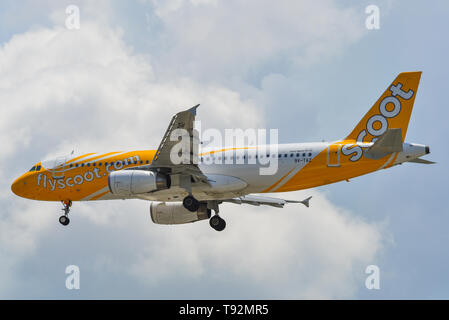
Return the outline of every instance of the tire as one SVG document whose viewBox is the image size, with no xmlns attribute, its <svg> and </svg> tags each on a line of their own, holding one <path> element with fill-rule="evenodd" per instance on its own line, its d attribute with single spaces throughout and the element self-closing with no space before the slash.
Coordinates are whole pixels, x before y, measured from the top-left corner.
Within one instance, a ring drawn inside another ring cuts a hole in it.
<svg viewBox="0 0 449 320">
<path fill-rule="evenodd" d="M 184 198 L 183 202 L 183 206 L 188 210 L 192 212 L 194 212 L 198 211 L 199 207 L 200 204 L 198 200 L 197 200 L 192 196 L 188 196 Z"/>
<path fill-rule="evenodd" d="M 216 215 L 215 215 L 211 217 L 209 221 L 210 226 L 214 229 L 215 229 L 219 226 L 220 222 L 220 217 Z"/>
<path fill-rule="evenodd" d="M 218 227 L 214 229 L 217 231 L 222 231 L 224 230 L 226 226 L 226 222 L 225 220 L 220 218 L 220 223 Z"/>
<path fill-rule="evenodd" d="M 226 225 L 226 221 L 217 215 L 214 215 L 214 216 L 210 218 L 209 223 L 212 228 L 217 231 L 222 231 L 225 229 Z"/>
<path fill-rule="evenodd" d="M 59 221 L 62 225 L 66 226 L 70 223 L 70 219 L 67 216 L 63 215 L 64 216 L 60 216 Z"/>
</svg>

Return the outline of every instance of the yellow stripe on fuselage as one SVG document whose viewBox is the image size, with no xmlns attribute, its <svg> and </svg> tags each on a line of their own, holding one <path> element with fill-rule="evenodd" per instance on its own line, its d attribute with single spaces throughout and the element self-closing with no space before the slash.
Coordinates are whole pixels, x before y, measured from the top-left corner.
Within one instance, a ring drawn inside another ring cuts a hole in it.
<svg viewBox="0 0 449 320">
<path fill-rule="evenodd" d="M 281 183 L 284 179 L 285 178 L 295 169 L 297 168 L 293 168 L 284 175 L 275 183 L 268 188 L 261 192 L 263 193 L 267 193 L 274 189 L 275 187 Z"/>
<path fill-rule="evenodd" d="M 390 159 L 390 155 L 377 160 L 369 159 L 363 156 L 357 161 L 350 161 L 351 155 L 347 156 L 340 154 L 340 159 L 339 166 L 328 166 L 328 148 L 325 148 L 307 164 L 284 184 L 277 189 L 271 188 L 272 192 L 281 192 L 292 191 L 311 188 L 345 180 L 366 174 L 380 169 Z M 331 145 L 331 149 L 340 145 L 352 144 L 356 141 L 341 141 Z M 391 167 L 394 164 L 397 154 L 389 164 L 385 168 Z"/>
<path fill-rule="evenodd" d="M 28 187 L 26 197 L 32 199 L 50 201 L 58 201 L 69 200 L 74 201 L 85 200 L 96 200 L 109 192 L 107 191 L 94 196 L 95 193 L 108 186 L 108 173 L 113 171 L 140 166 L 151 162 L 155 154 L 156 150 L 149 150 L 145 151 L 114 152 L 103 154 L 87 159 L 85 159 L 95 153 L 87 154 L 73 159 L 65 164 L 64 177 L 59 179 L 53 178 L 52 170 L 48 170 L 43 167 L 41 171 L 29 173 L 23 176 L 26 180 L 24 182 Z M 75 166 L 73 161 L 77 161 L 78 167 Z M 71 168 L 68 165 L 73 164 Z"/>
</svg>

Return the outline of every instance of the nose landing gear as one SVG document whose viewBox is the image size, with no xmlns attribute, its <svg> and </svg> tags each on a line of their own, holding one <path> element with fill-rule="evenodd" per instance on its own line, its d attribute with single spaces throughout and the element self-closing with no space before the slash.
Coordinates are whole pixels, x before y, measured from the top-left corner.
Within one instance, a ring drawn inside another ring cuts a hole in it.
<svg viewBox="0 0 449 320">
<path fill-rule="evenodd" d="M 69 224 L 70 220 L 67 216 L 63 215 L 61 217 L 60 215 L 59 221 L 61 224 L 65 226 Z"/>
<path fill-rule="evenodd" d="M 64 215 L 63 215 L 59 217 L 59 221 L 62 225 L 67 226 L 70 222 L 70 220 L 68 216 L 72 202 L 71 200 L 64 200 L 66 201 L 61 201 L 63 205 L 63 207 Z"/>
</svg>

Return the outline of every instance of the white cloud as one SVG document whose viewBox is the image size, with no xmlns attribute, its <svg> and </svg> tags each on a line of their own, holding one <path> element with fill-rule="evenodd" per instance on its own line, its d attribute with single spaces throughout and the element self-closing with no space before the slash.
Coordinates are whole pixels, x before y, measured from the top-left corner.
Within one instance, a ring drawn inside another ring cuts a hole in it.
<svg viewBox="0 0 449 320">
<path fill-rule="evenodd" d="M 287 299 L 310 298 L 351 298 L 364 284 L 366 266 L 377 262 L 377 256 L 382 247 L 383 227 L 365 222 L 352 213 L 330 203 L 322 193 L 315 191 L 303 191 L 283 194 L 285 198 L 300 199 L 313 194 L 310 209 L 298 204 L 292 204 L 283 209 L 227 204 L 221 207 L 222 217 L 226 219 L 228 227 L 220 234 L 210 228 L 207 221 L 184 225 L 174 226 L 155 225 L 151 222 L 148 203 L 143 201 L 107 201 L 91 203 L 75 203 L 72 210 L 72 222 L 68 228 L 60 227 L 57 221 L 57 205 L 33 202 L 26 208 L 11 210 L 10 214 L 16 217 L 0 227 L 3 237 L 9 241 L 2 240 L 2 249 L 8 249 L 8 254 L 2 255 L 2 261 L 10 263 L 2 266 L 0 294 L 7 297 L 8 291 L 20 286 L 27 287 L 20 273 L 22 262 L 41 267 L 29 287 L 38 288 L 36 295 L 51 298 L 60 297 L 56 294 L 63 289 L 63 267 L 69 264 L 79 265 L 81 269 L 82 294 L 98 298 L 114 296 L 121 297 L 137 297 L 134 288 L 146 287 L 145 297 L 203 298 L 283 298 Z M 195 284 L 195 289 L 182 291 L 182 284 Z M 118 281 L 127 283 L 120 289 L 114 283 Z M 40 219 L 30 218 L 33 213 Z M 53 275 L 40 278 L 49 272 Z M 20 232 L 22 237 L 15 237 Z M 210 291 L 211 285 L 216 290 Z"/>
<path fill-rule="evenodd" d="M 242 286 L 249 285 L 264 293 L 259 297 L 268 298 L 333 298 L 351 297 L 364 283 L 363 273 L 365 267 L 371 263 L 381 247 L 381 235 L 379 227 L 362 221 L 343 209 L 335 207 L 321 193 L 314 191 L 294 192 L 283 196 L 293 199 L 299 199 L 310 194 L 314 196 L 310 209 L 297 205 L 290 205 L 283 209 L 230 205 L 224 205 L 221 211 L 228 224 L 227 229 L 219 234 L 208 228 L 207 221 L 175 229 L 168 227 L 154 227 L 147 237 L 139 258 L 130 269 L 135 276 L 150 283 L 167 281 L 182 270 L 184 277 L 195 279 L 206 277 L 229 279 L 233 282 L 241 281 Z M 242 289 L 238 286 L 228 297 Z"/>
<path fill-rule="evenodd" d="M 360 38 L 364 32 L 362 10 L 359 14 L 352 8 L 343 8 L 331 0 L 321 1 L 271 1 L 267 0 L 237 1 L 196 1 L 184 0 L 166 1 L 152 0 L 156 15 L 161 19 L 166 33 L 166 41 L 161 43 L 164 49 L 159 58 L 163 61 L 166 67 L 171 65 L 173 69 L 209 79 L 221 79 L 221 77 L 240 76 L 265 69 L 268 73 L 284 66 L 304 66 L 312 64 L 329 57 Z"/>
<path fill-rule="evenodd" d="M 35 202 L 17 201 L 17 199 L 11 199 L 12 195 L 9 190 L 2 187 L 0 204 L 2 208 L 0 214 L 0 297 L 4 298 L 8 298 L 8 290 L 14 288 L 20 280 L 20 275 L 15 273 L 19 262 L 35 254 L 39 246 L 37 241 L 42 233 L 48 232 L 50 226 L 51 216 L 50 206 L 47 202 L 39 205 Z"/>
<path fill-rule="evenodd" d="M 151 66 L 142 56 L 136 55 L 123 43 L 119 32 L 90 23 L 85 22 L 79 31 L 73 32 L 61 27 L 36 29 L 15 36 L 1 47 L 0 54 L 2 63 L 0 67 L 0 99 L 2 103 L 2 116 L 0 120 L 0 138 L 2 142 L 2 154 L 0 158 L 2 199 L 6 203 L 13 197 L 9 188 L 10 184 L 17 175 L 42 158 L 69 153 L 74 146 L 78 152 L 94 152 L 113 149 L 156 148 L 171 117 L 174 113 L 199 102 L 203 103 L 198 118 L 204 120 L 203 126 L 229 127 L 234 125 L 256 127 L 263 123 L 261 116 L 255 115 L 255 106 L 249 101 L 243 101 L 236 92 L 216 85 L 201 85 L 187 78 L 176 78 L 168 82 L 156 81 Z M 14 197 L 14 206 L 24 206 L 20 209 L 8 208 L 2 212 L 2 245 L 8 249 L 5 254 L 9 257 L 25 248 L 30 251 L 38 235 L 38 229 L 33 217 L 38 216 L 43 212 L 30 213 L 38 208 L 37 204 L 27 205 Z"/>
<path fill-rule="evenodd" d="M 216 85 L 201 85 L 187 78 L 174 78 L 166 82 L 157 81 L 150 65 L 142 56 L 136 55 L 124 44 L 118 32 L 85 22 L 80 30 L 75 32 L 60 28 L 35 30 L 16 36 L 4 45 L 0 53 L 1 61 L 0 96 L 3 106 L 3 116 L 0 120 L 0 135 L 4 144 L 3 161 L 7 161 L 15 152 L 22 151 L 31 144 L 52 144 L 51 151 L 69 153 L 74 146 L 79 151 L 87 152 L 98 147 L 103 150 L 114 148 L 156 148 L 172 114 L 198 103 L 202 103 L 198 118 L 204 121 L 204 126 L 227 127 L 257 127 L 263 124 L 262 118 L 251 101 L 243 101 L 236 92 Z M 45 149 L 40 148 L 42 157 Z"/>
<path fill-rule="evenodd" d="M 61 27 L 37 28 L 15 36 L 0 48 L 0 100 L 2 104 L 2 117 L 0 121 L 0 138 L 3 144 L 0 159 L 1 218 L 0 229 L 1 240 L 0 261 L 6 261 L 2 266 L 0 293 L 7 298 L 9 291 L 22 286 L 19 266 L 25 261 L 44 255 L 50 264 L 52 259 L 60 259 L 59 250 L 79 252 L 79 242 L 86 241 L 82 236 L 61 228 L 56 221 L 59 204 L 32 202 L 14 197 L 9 190 L 10 181 L 42 157 L 70 152 L 73 147 L 80 152 L 156 147 L 172 115 L 182 108 L 202 103 L 198 113 L 204 128 L 259 127 L 264 125 L 264 115 L 251 99 L 242 98 L 237 92 L 215 83 L 201 83 L 182 72 L 171 78 L 161 77 L 147 58 L 134 52 L 123 40 L 121 30 L 83 20 L 81 30 L 71 31 Z M 284 210 L 225 205 L 222 210 L 230 226 L 222 233 L 216 233 L 207 226 L 207 222 L 190 225 L 171 227 L 151 225 L 147 204 L 139 201 L 86 203 L 74 205 L 72 223 L 87 227 L 92 225 L 101 230 L 102 240 L 84 244 L 83 259 L 89 260 L 87 268 L 111 277 L 118 272 L 127 274 L 131 281 L 144 281 L 150 288 L 165 281 L 204 279 L 205 275 L 211 275 L 211 280 L 222 285 L 229 280 L 237 289 L 228 291 L 229 297 L 247 284 L 267 297 L 350 297 L 360 284 L 359 269 L 370 263 L 380 248 L 380 232 L 377 227 L 356 219 L 354 215 L 335 207 L 318 192 L 311 192 L 315 196 L 311 210 L 292 205 Z M 291 15 L 287 14 L 285 4 L 280 4 L 273 24 L 266 25 L 270 9 L 252 2 L 246 12 L 262 10 L 254 25 L 240 35 L 236 33 L 246 22 L 244 15 L 233 4 L 225 11 L 208 11 L 211 4 L 196 1 L 196 12 L 184 11 L 190 6 L 183 2 L 173 8 L 161 7 L 160 15 L 175 34 L 182 26 L 175 21 L 187 21 L 185 39 L 177 39 L 171 53 L 178 56 L 193 54 L 186 49 L 198 42 L 210 44 L 205 55 L 190 56 L 194 60 L 204 56 L 204 68 L 227 68 L 239 60 L 248 61 L 253 57 L 257 63 L 291 48 L 288 40 L 296 36 L 290 25 L 305 17 L 305 7 L 295 6 Z M 237 15 L 233 29 L 225 30 L 222 25 L 234 10 Z M 322 33 L 326 43 L 325 29 L 313 31 L 302 43 L 306 43 Z M 279 30 L 271 30 L 286 13 L 286 25 Z M 253 44 L 244 42 L 259 31 L 263 31 Z M 204 19 L 194 24 L 199 9 Z M 310 20 L 294 28 L 310 27 Z M 288 197 L 300 197 L 305 193 L 291 193 Z M 137 216 L 133 212 L 145 215 L 145 223 Z M 67 236 L 77 237 L 79 241 L 67 241 Z M 53 252 L 46 252 L 48 242 Z M 51 291 L 41 294 L 54 297 Z M 223 37 L 215 41 L 217 32 Z M 97 296 L 108 295 L 100 290 Z M 224 4 L 212 2 L 215 7 Z M 195 31 L 203 31 L 196 37 Z"/>
</svg>

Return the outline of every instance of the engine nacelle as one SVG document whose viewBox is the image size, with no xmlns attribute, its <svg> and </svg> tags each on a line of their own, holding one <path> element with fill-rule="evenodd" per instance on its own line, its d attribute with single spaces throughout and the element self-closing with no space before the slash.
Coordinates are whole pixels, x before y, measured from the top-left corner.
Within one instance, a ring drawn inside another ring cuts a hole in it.
<svg viewBox="0 0 449 320">
<path fill-rule="evenodd" d="M 150 171 L 140 170 L 121 170 L 112 172 L 109 174 L 108 181 L 109 188 L 111 193 L 117 195 L 132 195 L 146 193 L 153 191 L 170 188 L 170 178 L 162 174 Z"/>
<path fill-rule="evenodd" d="M 163 224 L 167 225 L 176 224 L 182 224 L 195 222 L 206 219 L 209 219 L 211 215 L 211 210 L 207 208 L 207 204 L 201 202 L 199 208 L 197 212 L 192 212 L 188 210 L 183 206 L 182 202 L 152 202 L 150 206 L 150 212 L 152 221 L 157 224 Z"/>
</svg>

